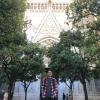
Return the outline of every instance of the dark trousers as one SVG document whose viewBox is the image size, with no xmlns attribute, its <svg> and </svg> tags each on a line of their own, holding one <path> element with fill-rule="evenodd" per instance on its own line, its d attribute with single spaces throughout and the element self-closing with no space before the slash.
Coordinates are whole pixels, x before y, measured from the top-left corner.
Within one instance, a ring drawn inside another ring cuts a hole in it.
<svg viewBox="0 0 100 100">
<path fill-rule="evenodd" d="M 42 99 L 45 100 L 57 100 L 57 98 L 45 97 L 47 98 Z"/>
<path fill-rule="evenodd" d="M 63 100 L 65 100 L 66 96 L 63 92 Z"/>
</svg>

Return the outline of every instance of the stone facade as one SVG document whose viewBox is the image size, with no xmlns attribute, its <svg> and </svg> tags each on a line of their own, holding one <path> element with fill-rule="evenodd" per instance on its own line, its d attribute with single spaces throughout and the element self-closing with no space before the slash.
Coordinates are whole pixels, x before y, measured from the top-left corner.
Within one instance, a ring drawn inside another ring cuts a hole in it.
<svg viewBox="0 0 100 100">
<path fill-rule="evenodd" d="M 27 0 L 27 9 L 25 13 L 25 21 L 29 21 L 31 22 L 30 25 L 29 24 L 26 31 L 28 39 L 28 40 L 34 42 L 38 42 L 42 44 L 43 45 L 48 46 L 55 42 L 58 42 L 59 40 L 59 35 L 62 30 L 68 30 L 68 26 L 65 24 L 66 20 L 67 16 L 66 18 L 66 12 L 65 14 L 66 9 L 71 1 L 72 0 Z"/>
</svg>

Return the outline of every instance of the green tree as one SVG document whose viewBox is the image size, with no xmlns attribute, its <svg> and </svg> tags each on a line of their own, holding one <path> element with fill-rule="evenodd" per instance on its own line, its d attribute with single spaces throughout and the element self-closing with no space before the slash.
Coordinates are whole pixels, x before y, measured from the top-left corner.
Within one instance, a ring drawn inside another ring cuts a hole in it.
<svg viewBox="0 0 100 100">
<path fill-rule="evenodd" d="M 21 56 L 19 64 L 20 68 L 19 72 L 17 73 L 19 73 L 19 77 L 18 78 L 23 84 L 24 89 L 25 93 L 25 100 L 27 100 L 27 92 L 28 88 L 31 83 L 31 82 L 35 80 L 37 75 L 39 75 L 43 72 L 44 68 L 43 60 L 44 52 L 44 48 L 43 48 L 38 44 L 28 43 L 30 44 L 28 44 L 22 48 L 22 50 L 20 52 L 22 56 Z"/>
<path fill-rule="evenodd" d="M 12 96 L 13 96 L 14 88 L 15 83 L 18 76 L 18 72 L 20 68 L 18 67 L 19 65 L 19 59 L 18 61 L 19 57 L 17 54 L 18 50 L 18 49 L 17 47 L 15 51 L 14 51 L 11 49 L 7 49 L 9 48 L 5 49 L 6 50 L 2 51 L 1 55 L 2 59 L 2 66 L 1 70 L 4 75 L 4 77 L 7 81 L 8 87 L 8 100 L 11 100 Z"/>
<path fill-rule="evenodd" d="M 86 48 L 86 44 L 88 43 L 85 38 L 83 34 L 79 31 L 69 31 L 67 32 L 62 32 L 60 36 L 60 43 L 59 43 L 55 45 L 49 49 L 48 55 L 51 59 L 51 64 L 49 65 L 57 70 L 57 72 L 56 70 L 58 76 L 62 78 L 63 77 L 68 78 L 66 79 L 70 79 L 71 83 L 69 87 L 70 87 L 70 88 L 72 92 L 72 85 L 75 80 L 80 80 L 81 84 L 82 83 L 85 95 L 85 99 L 87 100 L 88 98 L 87 90 L 86 85 L 86 80 L 88 80 L 92 78 L 93 77 L 92 74 L 92 69 L 91 71 L 92 65 L 91 67 L 90 62 L 92 62 L 90 58 L 93 58 L 88 55 L 89 53 L 85 50 L 87 50 Z"/>
<path fill-rule="evenodd" d="M 96 72 L 96 68 L 100 68 L 99 63 L 100 59 L 99 55 L 100 55 L 99 51 L 100 49 L 100 22 L 99 24 L 100 20 L 100 8 L 99 10 L 100 5 L 100 1 L 98 0 L 74 0 L 74 2 L 72 3 L 70 7 L 71 15 L 73 20 L 72 23 L 73 21 L 73 26 L 76 30 L 75 34 L 76 33 L 78 33 L 79 30 L 79 36 L 76 34 L 78 37 L 77 39 L 73 38 L 73 41 L 76 41 L 79 45 L 78 45 L 74 42 L 74 47 L 77 47 L 79 49 L 79 53 L 77 54 L 81 57 L 83 64 L 83 66 L 84 70 L 81 68 L 80 73 L 83 78 L 83 82 L 82 80 L 80 80 L 83 85 L 83 87 L 85 94 L 85 100 L 88 100 L 88 96 L 85 84 L 85 79 L 89 78 L 87 76 L 89 76 L 94 77 L 92 76 L 87 74 L 87 75 L 84 74 L 85 72 L 86 74 L 85 70 L 86 71 L 88 71 L 87 73 L 92 73 L 91 72 L 91 70 L 93 71 L 95 70 Z M 83 40 L 80 40 L 81 38 Z M 69 18 L 70 20 L 70 15 Z M 75 35 L 73 36 L 76 37 Z M 79 37 L 80 39 L 78 39 Z M 81 74 L 83 73 L 83 75 Z M 94 65 L 96 66 L 93 66 Z"/>
<path fill-rule="evenodd" d="M 70 47 L 70 51 L 72 48 L 73 54 L 74 52 L 73 59 L 70 63 L 74 64 L 73 65 L 73 69 L 71 70 L 70 70 L 75 78 L 78 80 L 80 80 L 81 84 L 82 83 L 85 95 L 86 98 L 88 94 L 87 95 L 86 82 L 85 80 L 90 78 L 91 74 L 91 70 L 89 65 L 88 67 L 88 63 L 89 59 L 88 62 L 86 59 L 88 58 L 85 58 L 83 52 L 84 38 L 80 31 L 75 31 L 77 32 L 72 31 L 74 32 L 68 31 L 70 32 L 66 32 L 63 34 L 61 34 L 61 42 L 64 43 L 63 41 L 67 41 L 66 42 Z M 64 36 L 68 36 L 66 37 L 70 40 L 68 41 L 63 39 Z M 64 44 L 65 47 L 68 47 L 66 46 L 68 45 Z M 74 74 L 73 72 L 74 70 Z"/>
<path fill-rule="evenodd" d="M 100 5 L 100 1 L 98 0 L 73 0 L 75 1 L 71 4 L 70 8 L 71 7 L 72 14 L 73 18 L 73 26 L 77 28 L 79 30 L 80 30 L 84 37 L 84 41 L 85 39 L 83 49 L 86 54 L 84 55 L 87 56 L 88 56 L 88 58 L 90 61 L 90 63 L 100 65 L 98 64 L 100 60 L 99 54 L 100 55 L 99 51 L 100 49 L 100 8 L 99 10 Z M 81 23 L 81 25 L 79 24 L 77 23 Z"/>
<path fill-rule="evenodd" d="M 69 13 L 68 19 L 72 18 L 73 27 L 71 31 L 63 32 L 61 33 L 60 38 L 60 43 L 53 45 L 54 46 L 50 48 L 48 52 L 48 56 L 52 59 L 51 60 L 50 66 L 56 69 L 57 75 L 61 77 L 64 76 L 69 79 L 74 81 L 75 80 L 80 80 L 83 86 L 85 96 L 85 100 L 88 100 L 88 97 L 86 84 L 86 80 L 89 80 L 95 76 L 96 79 L 97 75 L 99 78 L 100 63 L 99 65 L 100 59 L 100 29 L 99 25 L 100 19 L 99 9 L 100 3 L 98 0 L 75 0 L 73 4 L 71 4 L 71 7 L 70 12 L 72 9 L 71 18 Z M 92 15 L 93 18 L 91 22 L 87 22 L 86 24 L 83 23 L 86 17 L 89 17 L 89 15 Z M 93 74 L 97 71 L 98 74 Z M 94 8 L 94 4 L 96 4 L 95 6 Z M 94 65 L 96 66 L 93 66 Z"/>
<path fill-rule="evenodd" d="M 26 44 L 26 37 L 24 33 L 22 33 L 23 25 L 24 22 L 23 19 L 25 8 L 25 0 L 0 0 L 0 62 L 1 70 L 3 74 L 8 83 L 8 100 L 11 100 L 13 92 L 13 89 L 15 81 L 16 81 L 18 68 L 17 69 L 18 63 L 17 61 L 18 57 L 17 52 L 18 52 L 20 45 L 22 45 Z"/>
<path fill-rule="evenodd" d="M 76 81 L 75 76 L 75 71 L 73 69 L 73 65 L 75 64 L 71 63 L 74 61 L 73 58 L 74 53 L 70 50 L 70 47 L 65 47 L 65 45 L 60 42 L 60 43 L 55 44 L 51 47 L 49 48 L 47 56 L 49 56 L 51 58 L 51 62 L 49 66 L 53 68 L 54 72 L 55 75 L 57 79 L 60 78 L 62 82 L 63 80 L 69 88 L 70 91 L 71 89 L 71 96 L 72 94 L 72 86 L 75 79 Z M 69 86 L 66 82 L 66 77 L 69 81 L 70 79 L 70 84 Z M 65 37 L 64 37 L 65 39 L 67 38 Z"/>
<path fill-rule="evenodd" d="M 25 35 L 20 33 L 22 33 L 23 23 L 23 19 L 25 8 L 25 0 L 16 0 L 18 1 L 14 0 L 0 0 L 0 24 L 1 22 L 0 27 L 0 48 L 7 47 L 14 45 L 16 46 L 17 45 L 21 45 L 22 42 L 23 44 L 23 39 L 26 38 L 22 35 Z"/>
</svg>

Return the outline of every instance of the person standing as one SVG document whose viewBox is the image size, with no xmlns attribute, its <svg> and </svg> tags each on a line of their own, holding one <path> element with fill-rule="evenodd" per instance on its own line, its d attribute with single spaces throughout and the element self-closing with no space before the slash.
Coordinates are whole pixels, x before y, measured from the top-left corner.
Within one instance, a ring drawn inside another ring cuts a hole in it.
<svg viewBox="0 0 100 100">
<path fill-rule="evenodd" d="M 47 75 L 46 77 L 42 79 L 41 86 L 41 95 L 43 100 L 57 100 L 58 96 L 58 90 L 57 81 L 53 76 L 52 70 L 48 70 Z"/>
</svg>

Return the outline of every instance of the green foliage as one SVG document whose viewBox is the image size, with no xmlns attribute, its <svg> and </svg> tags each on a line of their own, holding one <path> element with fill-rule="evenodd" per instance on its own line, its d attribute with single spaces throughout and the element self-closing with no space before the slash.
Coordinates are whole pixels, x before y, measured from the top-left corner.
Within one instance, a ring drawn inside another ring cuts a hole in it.
<svg viewBox="0 0 100 100">
<path fill-rule="evenodd" d="M 95 69 L 94 67 L 93 74 L 95 79 L 100 79 L 100 62 L 99 62 L 96 67 Z"/>
<path fill-rule="evenodd" d="M 97 75 L 93 74 L 97 71 L 98 74 L 99 70 L 100 54 L 100 30 L 99 32 L 100 25 L 99 21 L 100 16 L 99 11 L 100 2 L 97 0 L 74 0 L 74 2 L 70 5 L 71 9 L 70 10 L 72 11 L 71 14 L 73 21 L 73 30 L 70 30 L 66 32 L 61 32 L 60 39 L 60 43 L 57 44 L 52 47 L 51 48 L 49 52 L 51 52 L 51 54 L 49 54 L 51 57 L 51 62 L 50 66 L 56 66 L 57 74 L 59 74 L 58 76 L 62 77 L 66 77 L 72 81 L 76 80 L 80 80 L 80 81 L 83 85 L 83 86 L 85 93 L 85 99 L 88 100 L 85 80 L 89 80 L 95 76 L 100 76 L 96 74 Z M 89 15 L 92 15 L 94 18 L 92 22 L 88 22 L 86 26 L 85 24 L 81 22 L 87 17 L 87 19 Z M 78 24 L 81 23 L 82 25 Z M 69 18 L 70 20 L 70 15 Z M 93 66 L 94 65 L 96 66 Z"/>
<path fill-rule="evenodd" d="M 6 75 L 4 75 L 4 72 L 3 74 L 1 67 L 0 69 L 0 86 L 1 88 L 2 84 L 7 83 Z M 6 83 L 5 81 L 6 79 Z M 4 78 L 4 76 L 5 76 L 5 77 Z"/>
<path fill-rule="evenodd" d="M 29 86 L 32 81 L 36 80 L 36 76 L 43 72 L 44 70 L 43 58 L 44 54 L 44 48 L 43 48 L 38 44 L 28 43 L 26 46 L 22 47 L 19 51 L 20 58 L 19 59 L 19 69 L 17 79 L 18 79 L 23 83 L 25 94 L 25 100 L 27 99 L 27 90 Z"/>
<path fill-rule="evenodd" d="M 92 23 L 91 22 L 88 26 L 88 29 L 89 27 L 91 31 L 95 31 L 94 30 L 97 32 L 100 32 L 100 26 L 99 28 L 100 24 L 100 14 L 97 18 L 96 16 L 96 20 Z"/>
<path fill-rule="evenodd" d="M 72 11 L 72 14 L 74 18 L 74 19 L 73 23 L 76 24 L 74 23 L 79 22 L 83 19 L 82 18 L 88 17 L 88 15 L 92 15 L 96 17 L 100 15 L 100 8 L 99 10 L 100 6 L 100 1 L 98 0 L 74 0 L 72 4 L 71 3 L 70 7 Z"/>
<path fill-rule="evenodd" d="M 0 27 L 0 48 L 14 45 L 19 45 L 24 43 L 25 36 L 26 35 L 22 33 L 23 23 L 23 17 L 25 9 L 25 0 L 16 0 L 18 1 L 14 0 L 0 0 L 0 24 L 1 22 Z"/>
<path fill-rule="evenodd" d="M 100 60 L 100 56 L 99 58 L 100 54 L 99 52 L 100 50 L 100 8 L 99 10 L 100 5 L 100 1 L 98 0 L 74 0 L 74 1 L 71 5 L 71 7 L 70 5 L 72 11 L 74 23 L 74 27 L 78 28 L 79 31 L 80 29 L 80 33 L 82 36 L 83 41 L 81 41 L 79 42 L 83 44 L 82 45 L 81 48 L 80 48 L 83 53 L 84 57 L 83 58 L 84 62 L 88 63 L 88 66 L 90 63 L 90 65 L 94 64 L 98 65 L 98 64 Z M 84 25 L 84 22 L 83 24 L 82 22 L 82 20 L 86 21 L 85 20 L 86 17 L 87 19 L 89 15 L 93 15 L 91 16 L 93 21 L 88 22 L 86 25 Z M 82 25 L 82 29 L 79 25 L 77 25 L 78 22 L 79 24 L 80 21 L 83 25 Z M 86 28 L 87 27 L 87 30 L 85 31 L 81 31 L 84 30 L 86 29 Z M 85 27 L 83 26 L 87 26 Z"/>
<path fill-rule="evenodd" d="M 74 0 L 72 4 L 70 6 L 68 17 L 68 21 L 71 18 L 73 25 L 73 29 L 66 32 L 61 32 L 60 39 L 60 43 L 57 44 L 52 46 L 49 50 L 49 57 L 51 57 L 51 61 L 50 66 L 53 67 L 55 66 L 57 71 L 56 72 L 57 75 L 61 77 L 66 77 L 72 81 L 76 80 L 80 80 L 80 81 L 83 85 L 83 87 L 85 95 L 85 100 L 88 100 L 88 96 L 86 86 L 86 80 L 90 80 L 91 78 L 95 77 L 95 78 L 100 76 L 100 63 L 99 65 L 100 59 L 100 8 L 100 0 Z M 89 22 L 85 19 L 91 18 L 92 21 Z M 82 23 L 86 20 L 87 22 L 86 24 Z M 97 75 L 96 73 L 97 71 Z M 73 17 L 70 17 L 71 16 Z"/>
<path fill-rule="evenodd" d="M 78 47 L 82 46 L 81 42 L 80 41 L 84 40 L 81 38 L 85 38 L 81 35 L 81 32 L 79 31 L 69 31 L 65 32 L 61 32 L 60 38 L 60 42 L 63 44 L 65 44 L 63 45 L 71 48 L 71 46 L 75 46 Z"/>
<path fill-rule="evenodd" d="M 91 3 L 89 8 L 91 12 L 92 12 L 97 15 L 100 15 L 100 0 L 91 0 Z"/>
<path fill-rule="evenodd" d="M 51 62 L 50 66 L 56 68 L 54 69 L 58 70 L 57 74 L 60 74 L 57 76 L 64 77 L 66 76 L 68 79 L 81 80 L 81 73 L 83 74 L 85 78 L 89 79 L 91 75 L 91 70 L 90 70 L 86 60 L 88 58 L 84 58 L 83 53 L 82 55 L 83 49 L 84 44 L 83 46 L 84 41 L 83 34 L 82 35 L 80 31 L 74 32 L 69 31 L 67 32 L 62 32 L 60 36 L 61 40 L 60 38 L 60 43 L 57 44 L 50 48 L 48 52 L 50 54 L 47 56 L 51 57 Z"/>
<path fill-rule="evenodd" d="M 19 73 L 19 79 L 23 81 L 31 81 L 35 79 L 37 77 L 35 76 L 43 72 L 44 68 L 43 62 L 44 50 L 39 44 L 35 44 L 31 43 L 27 45 L 25 46 L 27 47 L 24 47 L 20 50 L 21 56 L 19 64 L 20 68 Z"/>
<path fill-rule="evenodd" d="M 13 91 L 12 90 L 14 82 L 15 82 L 18 75 L 19 66 L 18 59 L 19 58 L 17 54 L 18 51 L 20 46 L 26 44 L 26 35 L 22 32 L 24 20 L 23 20 L 25 8 L 25 0 L 0 0 L 0 64 L 1 68 L 0 71 L 0 75 L 2 78 L 0 82 L 1 82 L 0 84 L 2 84 L 2 82 L 7 83 L 8 85 L 8 89 L 9 93 L 8 100 L 11 100 L 11 95 Z"/>
<path fill-rule="evenodd" d="M 10 49 L 4 49 L 1 54 L 3 54 L 0 57 L 1 58 L 2 70 L 6 75 L 9 81 L 16 81 L 16 79 L 21 79 L 22 77 L 24 81 L 25 78 L 27 81 L 27 78 L 28 80 L 30 73 L 32 77 L 30 78 L 33 79 L 34 79 L 34 76 L 41 73 L 43 70 L 43 61 L 44 49 L 42 47 L 41 48 L 39 44 L 35 44 L 32 43 L 28 44 L 25 46 L 26 45 L 18 47 L 17 47 L 13 49 L 12 48 Z"/>
<path fill-rule="evenodd" d="M 22 34 L 23 22 L 24 22 L 23 20 L 25 8 L 25 0 L 0 0 L 0 24 L 1 22 L 0 27 L 0 49 L 1 47 L 0 52 L 0 63 L 2 67 L 2 72 L 6 73 L 6 76 L 9 81 L 14 80 L 15 77 L 13 76 L 16 76 L 17 68 L 16 68 L 18 64 L 18 62 L 16 62 L 18 57 L 17 55 L 18 49 L 19 51 L 19 46 L 22 45 L 26 44 L 26 36 L 23 32 Z M 5 66 L 7 67 L 4 67 Z"/>
</svg>

